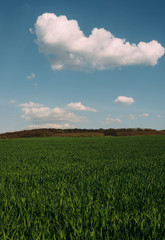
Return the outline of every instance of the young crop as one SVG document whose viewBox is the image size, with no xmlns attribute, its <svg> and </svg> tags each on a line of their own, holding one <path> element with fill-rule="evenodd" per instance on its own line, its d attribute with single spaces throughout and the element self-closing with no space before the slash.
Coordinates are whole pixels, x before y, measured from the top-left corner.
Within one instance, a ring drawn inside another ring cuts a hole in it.
<svg viewBox="0 0 165 240">
<path fill-rule="evenodd" d="M 164 167 L 165 153 L 165 136 L 143 136 L 141 137 L 117 137 L 55 138 L 44 138 L 4 140 L 0 140 L 0 239 L 39 240 L 50 240 L 54 239 L 59 240 L 92 239 L 153 240 L 163 240 L 165 235 L 164 218 L 165 214 L 164 209 L 164 193 L 165 171 Z"/>
</svg>

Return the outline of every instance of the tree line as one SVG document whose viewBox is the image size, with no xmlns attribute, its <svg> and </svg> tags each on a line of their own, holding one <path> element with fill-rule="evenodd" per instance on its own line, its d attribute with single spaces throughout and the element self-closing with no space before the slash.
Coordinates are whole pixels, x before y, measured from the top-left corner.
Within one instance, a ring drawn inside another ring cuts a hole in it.
<svg viewBox="0 0 165 240">
<path fill-rule="evenodd" d="M 128 136 L 147 135 L 165 135 L 165 130 L 159 130 L 147 128 L 143 129 L 144 128 L 128 128 L 112 129 L 114 128 L 105 129 L 99 128 L 101 129 L 80 129 L 76 128 L 72 129 L 56 129 L 50 128 L 48 129 L 45 128 L 41 129 L 37 129 L 27 130 L 12 132 L 8 132 L 0 134 L 0 139 L 20 138 L 37 137 L 46 137 L 65 136 L 114 136 Z"/>
</svg>

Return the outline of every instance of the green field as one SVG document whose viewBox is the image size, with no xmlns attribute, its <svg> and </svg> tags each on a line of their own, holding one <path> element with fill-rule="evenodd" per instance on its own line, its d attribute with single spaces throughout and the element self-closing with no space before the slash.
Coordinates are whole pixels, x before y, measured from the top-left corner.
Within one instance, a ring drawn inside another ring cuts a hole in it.
<svg viewBox="0 0 165 240">
<path fill-rule="evenodd" d="M 143 240 L 156 239 L 158 240 L 165 239 L 165 228 L 164 224 L 165 216 L 165 206 L 164 202 L 165 192 L 165 136 L 144 136 L 140 137 L 116 137 L 44 138 L 18 139 L 0 140 L 0 239 L 27 240 L 36 240 L 43 239 L 47 240 L 60 239 L 71 239 L 75 240 L 80 239 L 84 240 L 89 239 L 118 239 L 122 240 L 136 239 Z"/>
</svg>

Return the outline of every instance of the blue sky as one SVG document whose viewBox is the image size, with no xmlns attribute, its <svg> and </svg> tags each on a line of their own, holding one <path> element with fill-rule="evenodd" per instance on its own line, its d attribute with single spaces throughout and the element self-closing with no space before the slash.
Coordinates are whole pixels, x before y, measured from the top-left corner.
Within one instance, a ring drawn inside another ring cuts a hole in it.
<svg viewBox="0 0 165 240">
<path fill-rule="evenodd" d="M 164 29 L 165 19 L 164 11 L 165 7 L 165 2 L 161 0 L 155 1 L 151 0 L 139 1 L 123 0 L 87 1 L 65 0 L 16 1 L 2 0 L 0 11 L 0 118 L 0 132 L 13 131 L 26 129 L 47 127 L 68 128 L 126 128 L 133 127 L 161 129 L 165 129 L 165 50 L 165 33 Z"/>
</svg>

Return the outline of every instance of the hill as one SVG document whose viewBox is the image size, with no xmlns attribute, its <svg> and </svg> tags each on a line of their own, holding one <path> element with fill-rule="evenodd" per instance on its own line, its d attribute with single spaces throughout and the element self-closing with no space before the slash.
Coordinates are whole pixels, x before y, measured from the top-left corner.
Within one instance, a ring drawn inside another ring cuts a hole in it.
<svg viewBox="0 0 165 240">
<path fill-rule="evenodd" d="M 37 129 L 27 130 L 12 132 L 8 132 L 0 134 L 0 139 L 20 138 L 39 137 L 69 137 L 92 136 L 128 136 L 147 135 L 165 135 L 165 130 L 146 129 L 136 128 L 129 128 L 115 129 L 109 128 L 111 129 L 76 129 L 78 128 L 72 129 L 49 129 L 43 128 L 45 129 Z"/>
</svg>

